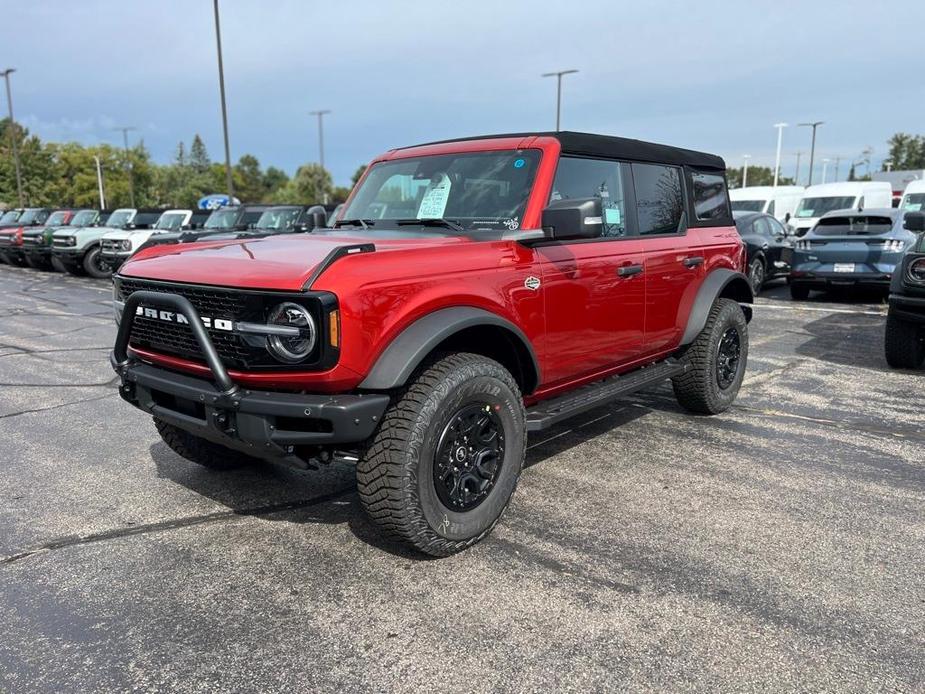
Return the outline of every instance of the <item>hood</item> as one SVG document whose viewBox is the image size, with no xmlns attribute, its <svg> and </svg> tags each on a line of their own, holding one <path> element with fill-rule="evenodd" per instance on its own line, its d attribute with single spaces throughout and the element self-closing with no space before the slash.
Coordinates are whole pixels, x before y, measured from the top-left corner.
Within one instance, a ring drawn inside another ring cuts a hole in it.
<svg viewBox="0 0 925 694">
<path fill-rule="evenodd" d="M 374 231 L 355 233 L 333 231 L 301 234 L 285 234 L 259 238 L 198 242 L 190 244 L 154 246 L 139 252 L 122 267 L 120 275 L 157 280 L 246 288 L 300 291 L 314 271 L 332 251 L 343 245 L 375 244 L 376 253 L 416 248 L 471 243 L 466 237 L 414 232 Z"/>
<path fill-rule="evenodd" d="M 135 230 L 129 229 L 117 229 L 115 230 L 108 230 L 103 234 L 103 238 L 109 240 L 120 240 L 131 239 L 133 240 L 144 239 L 156 232 L 152 229 Z"/>
<path fill-rule="evenodd" d="M 67 227 L 56 231 L 53 236 L 56 237 L 75 236 L 81 242 L 98 238 L 104 233 L 111 231 L 118 231 L 116 229 L 105 227 L 98 227 L 93 226 L 89 227 Z"/>
</svg>

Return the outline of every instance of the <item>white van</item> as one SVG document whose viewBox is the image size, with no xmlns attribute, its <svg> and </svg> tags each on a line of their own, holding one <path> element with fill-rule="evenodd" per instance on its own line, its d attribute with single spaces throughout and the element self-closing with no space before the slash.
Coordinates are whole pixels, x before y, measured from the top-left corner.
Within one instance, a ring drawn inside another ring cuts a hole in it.
<svg viewBox="0 0 925 694">
<path fill-rule="evenodd" d="M 904 212 L 925 211 L 925 178 L 910 181 L 904 191 L 898 208 Z"/>
<path fill-rule="evenodd" d="M 804 192 L 804 186 L 753 186 L 750 187 L 731 189 L 729 193 L 733 211 L 760 212 L 766 213 L 774 216 L 783 223 L 787 223 L 794 214 L 797 206 Z"/>
<path fill-rule="evenodd" d="M 849 181 L 816 185 L 806 188 L 794 214 L 789 223 L 798 236 L 802 236 L 815 226 L 820 217 L 829 212 L 849 209 L 892 208 L 892 189 L 890 183 L 881 181 Z"/>
</svg>

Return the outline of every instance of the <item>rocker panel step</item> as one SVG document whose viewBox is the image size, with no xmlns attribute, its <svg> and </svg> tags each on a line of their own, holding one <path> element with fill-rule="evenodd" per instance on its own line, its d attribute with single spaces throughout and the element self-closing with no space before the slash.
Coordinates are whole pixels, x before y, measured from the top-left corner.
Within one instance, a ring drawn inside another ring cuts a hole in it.
<svg viewBox="0 0 925 694">
<path fill-rule="evenodd" d="M 531 432 L 546 429 L 568 418 L 600 406 L 618 398 L 684 373 L 687 367 L 674 360 L 667 360 L 618 376 L 613 376 L 585 386 L 557 398 L 539 402 L 526 410 L 527 431 Z"/>
</svg>

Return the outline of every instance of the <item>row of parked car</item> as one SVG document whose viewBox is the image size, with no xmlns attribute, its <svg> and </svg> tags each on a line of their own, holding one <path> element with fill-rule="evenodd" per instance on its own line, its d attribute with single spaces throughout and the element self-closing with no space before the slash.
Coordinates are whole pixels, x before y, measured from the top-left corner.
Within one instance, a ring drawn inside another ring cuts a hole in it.
<svg viewBox="0 0 925 694">
<path fill-rule="evenodd" d="M 206 239 L 246 238 L 281 233 L 303 232 L 328 225 L 336 214 L 336 206 L 244 204 L 211 210 L 171 209 L 167 210 L 124 208 L 114 210 L 33 208 L 7 210 L 0 218 L 0 261 L 8 264 L 29 266 L 38 269 L 51 269 L 98 278 L 107 278 L 135 253 L 152 245 L 186 243 Z"/>
</svg>

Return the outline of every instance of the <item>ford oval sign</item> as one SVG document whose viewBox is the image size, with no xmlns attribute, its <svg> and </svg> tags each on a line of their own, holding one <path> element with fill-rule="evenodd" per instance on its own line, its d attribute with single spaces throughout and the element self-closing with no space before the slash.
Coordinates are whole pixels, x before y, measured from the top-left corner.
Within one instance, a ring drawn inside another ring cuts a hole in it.
<svg viewBox="0 0 925 694">
<path fill-rule="evenodd" d="M 229 205 L 237 205 L 241 203 L 237 198 L 229 199 L 228 194 L 210 194 L 200 199 L 197 204 L 198 208 L 202 210 L 214 210 Z"/>
</svg>

